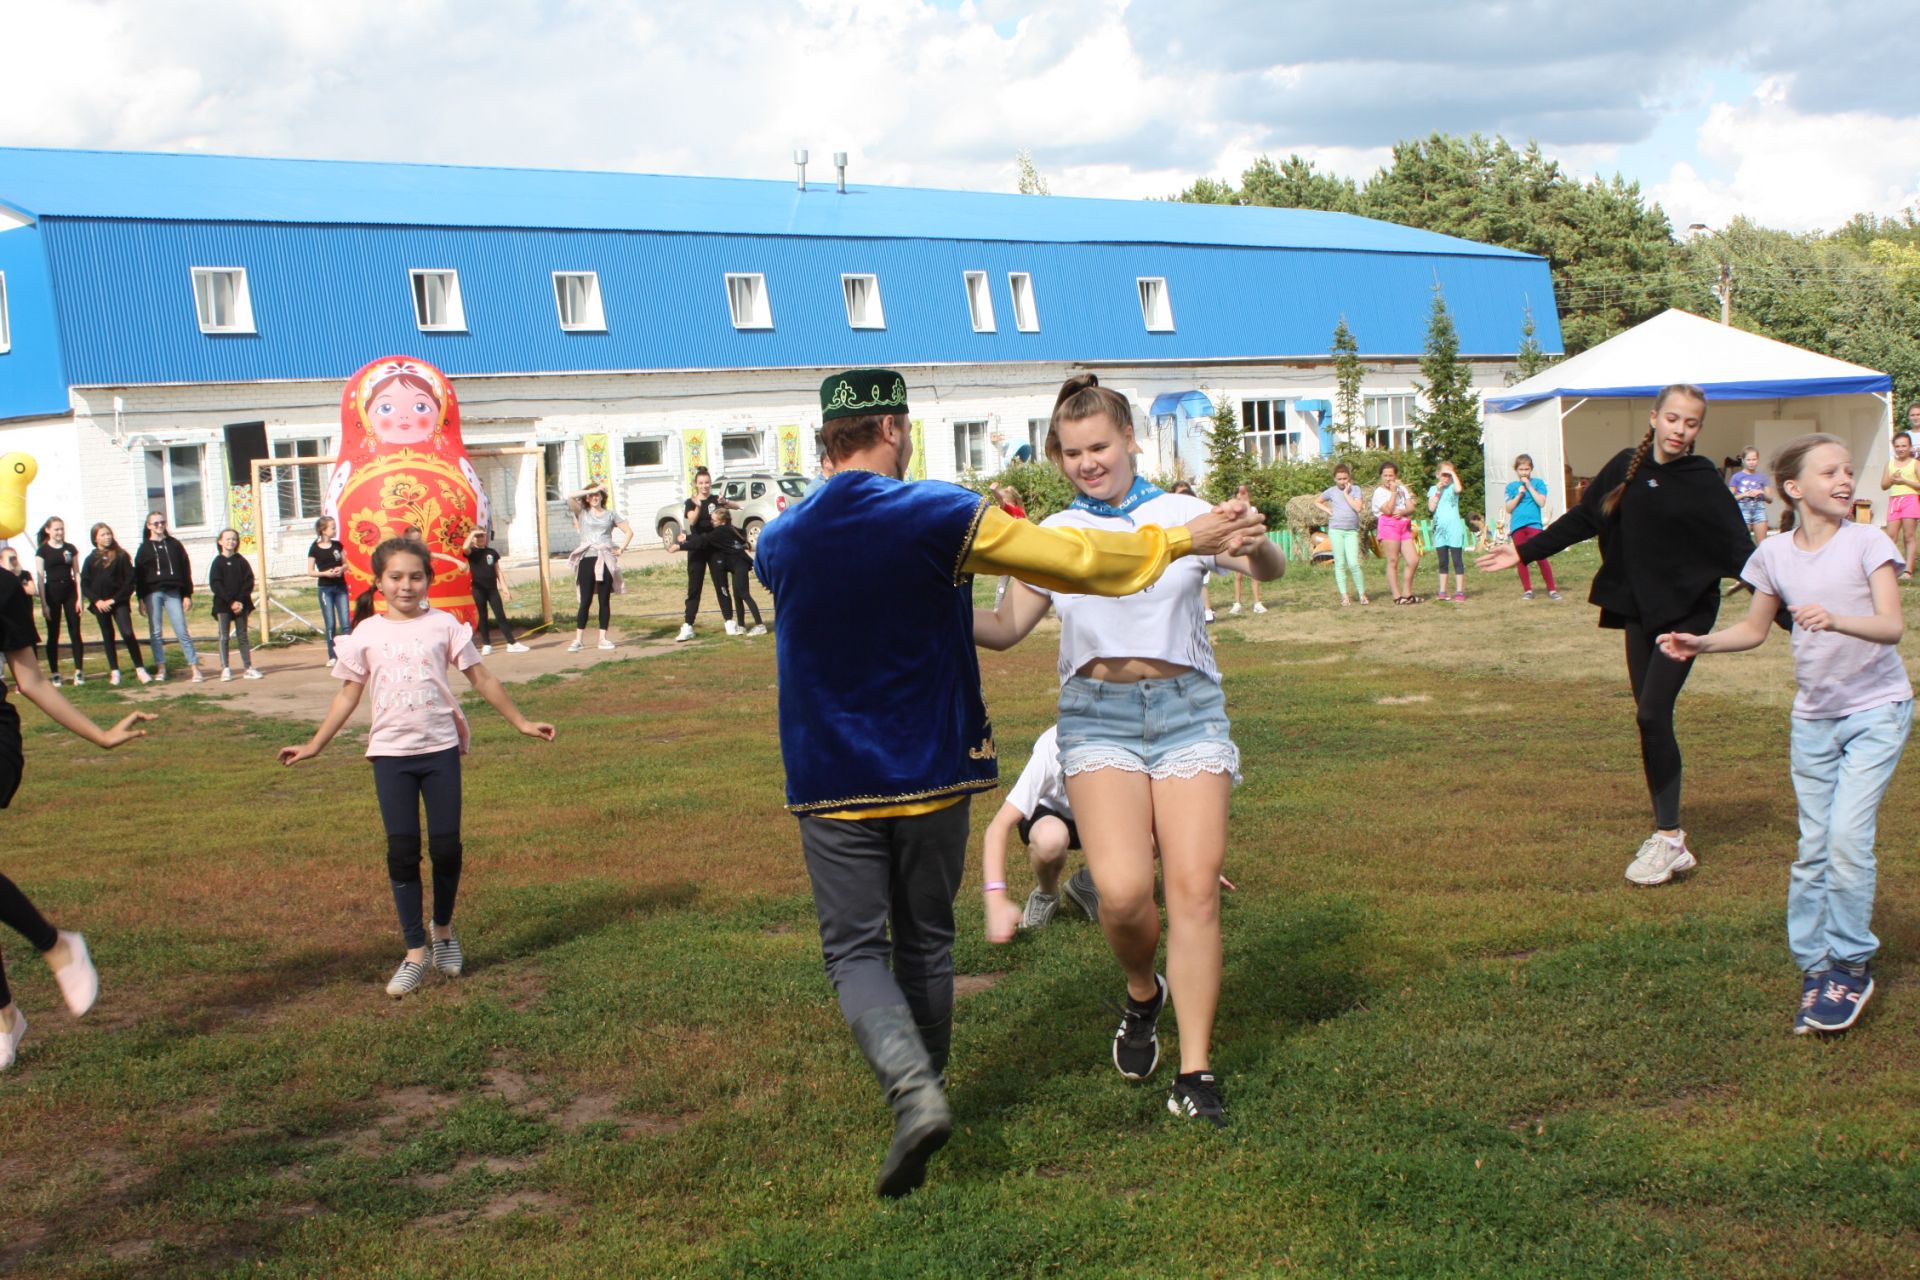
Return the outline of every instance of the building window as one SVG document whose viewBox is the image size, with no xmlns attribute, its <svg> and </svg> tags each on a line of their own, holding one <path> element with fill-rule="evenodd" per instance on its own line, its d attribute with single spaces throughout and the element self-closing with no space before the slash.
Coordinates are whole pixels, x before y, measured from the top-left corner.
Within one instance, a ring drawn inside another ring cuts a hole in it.
<svg viewBox="0 0 1920 1280">
<path fill-rule="evenodd" d="M 955 470 L 961 475 L 986 471 L 989 445 L 988 423 L 984 421 L 963 421 L 954 423 Z"/>
<path fill-rule="evenodd" d="M 424 331 L 462 331 L 466 329 L 457 272 L 450 270 L 432 270 L 414 269 L 410 273 L 417 326 Z"/>
<path fill-rule="evenodd" d="M 172 527 L 183 529 L 202 527 L 207 519 L 204 492 L 204 445 L 152 448 L 144 450 L 147 509 L 164 513 Z"/>
<path fill-rule="evenodd" d="M 1139 278 L 1137 282 L 1143 318 L 1147 330 L 1155 332 L 1172 331 L 1174 327 L 1165 278 Z"/>
<path fill-rule="evenodd" d="M 1045 457 L 1045 444 L 1051 425 L 1051 417 L 1041 417 L 1028 419 L 1028 441 L 1031 446 L 1033 459 L 1037 461 Z"/>
<path fill-rule="evenodd" d="M 0 272 L 0 353 L 4 353 L 10 350 L 10 329 L 5 274 Z"/>
<path fill-rule="evenodd" d="M 553 277 L 560 327 L 565 331 L 604 331 L 606 326 L 597 276 L 595 272 L 554 272 Z"/>
<path fill-rule="evenodd" d="M 1018 330 L 1024 332 L 1038 331 L 1039 327 L 1031 279 L 1029 273 L 1010 273 L 1009 279 L 1013 302 L 1015 324 Z"/>
<path fill-rule="evenodd" d="M 995 320 L 987 273 L 983 271 L 966 271 L 964 276 L 971 321 L 973 330 L 977 332 L 992 332 L 996 330 Z"/>
<path fill-rule="evenodd" d="M 274 468 L 274 485 L 280 521 L 287 522 L 317 518 L 321 514 L 323 469 L 317 465 Z M 316 458 L 326 457 L 325 441 L 320 439 L 277 440 L 271 447 L 274 458 Z"/>
<path fill-rule="evenodd" d="M 255 329 L 245 269 L 238 268 L 196 268 L 191 271 L 198 322 L 202 333 L 254 333 Z"/>
<path fill-rule="evenodd" d="M 565 447 L 564 442 L 550 442 L 542 444 L 545 478 L 545 501 L 550 503 L 564 501 L 566 493 L 563 474 Z"/>
<path fill-rule="evenodd" d="M 736 466 L 755 467 L 761 464 L 764 433 L 757 431 L 723 431 L 721 442 L 722 470 L 728 470 Z"/>
<path fill-rule="evenodd" d="M 666 440 L 660 437 L 628 438 L 623 443 L 625 467 L 629 469 L 650 469 L 663 468 L 666 464 Z"/>
<path fill-rule="evenodd" d="M 1366 396 L 1364 400 L 1364 423 L 1366 434 L 1366 449 L 1403 450 L 1411 447 L 1413 435 L 1411 420 L 1414 398 L 1411 394 Z"/>
<path fill-rule="evenodd" d="M 854 329 L 880 329 L 885 327 L 881 299 L 876 275 L 842 275 L 848 323 Z"/>
<path fill-rule="evenodd" d="M 1289 429 L 1285 400 L 1251 400 L 1241 402 L 1241 422 L 1243 446 L 1246 452 L 1262 464 L 1294 458 L 1317 456 L 1317 443 L 1310 453 L 1307 446 L 1307 432 L 1299 429 Z"/>
<path fill-rule="evenodd" d="M 729 274 L 725 277 L 732 323 L 738 329 L 768 329 L 773 327 L 764 274 Z"/>
</svg>

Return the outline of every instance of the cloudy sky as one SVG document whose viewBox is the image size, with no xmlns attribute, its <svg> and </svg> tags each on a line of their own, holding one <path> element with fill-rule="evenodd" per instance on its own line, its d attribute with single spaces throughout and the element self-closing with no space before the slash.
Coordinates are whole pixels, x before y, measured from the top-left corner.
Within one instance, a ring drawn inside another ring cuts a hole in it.
<svg viewBox="0 0 1920 1280">
<path fill-rule="evenodd" d="M 1622 0 L 1477 2 L 1228 0 L 392 0 L 0 0 L 0 48 L 9 51 L 0 145 L 173 150 L 790 178 L 792 148 L 810 147 L 818 176 L 836 149 L 850 152 L 852 180 L 1011 191 L 1016 150 L 1029 148 L 1056 194 L 1166 196 L 1202 174 L 1235 177 L 1255 155 L 1297 152 L 1357 178 L 1374 171 L 1394 141 L 1439 130 L 1532 138 L 1581 174 L 1624 172 L 1662 202 L 1676 225 L 1721 225 L 1737 212 L 1793 230 L 1835 226 L 1859 210 L 1888 214 L 1920 202 L 1920 0 L 1717 0 L 1704 4 Z"/>
</svg>

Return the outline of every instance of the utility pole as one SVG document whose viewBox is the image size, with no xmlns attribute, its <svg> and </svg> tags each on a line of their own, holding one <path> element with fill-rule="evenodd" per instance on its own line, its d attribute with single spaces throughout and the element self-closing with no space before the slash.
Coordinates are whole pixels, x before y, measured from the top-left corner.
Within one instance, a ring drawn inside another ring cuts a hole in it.
<svg viewBox="0 0 1920 1280">
<path fill-rule="evenodd" d="M 1721 311 L 1721 324 L 1730 326 L 1730 305 L 1733 292 L 1733 269 L 1730 262 L 1723 262 L 1720 266 L 1718 283 L 1713 290 L 1720 303 Z"/>
</svg>

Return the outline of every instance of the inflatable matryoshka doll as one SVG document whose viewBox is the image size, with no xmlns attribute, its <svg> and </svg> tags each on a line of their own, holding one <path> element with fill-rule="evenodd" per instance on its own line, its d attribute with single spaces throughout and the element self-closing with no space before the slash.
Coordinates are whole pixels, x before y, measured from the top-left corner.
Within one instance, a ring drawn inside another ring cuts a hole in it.
<svg viewBox="0 0 1920 1280">
<path fill-rule="evenodd" d="M 411 357 L 393 356 L 370 362 L 348 380 L 342 398 L 339 448 L 323 511 L 336 520 L 346 562 L 346 582 L 354 599 L 373 585 L 370 556 L 380 541 L 404 535 L 408 525 L 418 526 L 431 554 L 434 577 L 428 603 L 472 626 L 476 621 L 463 543 L 469 532 L 488 523 L 487 500 L 462 442 L 457 398 L 444 375 L 434 366 Z"/>
</svg>

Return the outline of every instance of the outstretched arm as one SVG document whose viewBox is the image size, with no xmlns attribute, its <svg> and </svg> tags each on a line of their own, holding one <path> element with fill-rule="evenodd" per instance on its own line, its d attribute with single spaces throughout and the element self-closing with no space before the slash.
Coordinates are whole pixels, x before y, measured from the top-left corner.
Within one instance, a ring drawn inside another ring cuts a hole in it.
<svg viewBox="0 0 1920 1280">
<path fill-rule="evenodd" d="M 1111 596 L 1131 595 L 1156 581 L 1171 561 L 1186 554 L 1212 555 L 1243 552 L 1264 539 L 1264 517 L 1236 499 L 1169 531 L 1149 524 L 1131 532 L 1035 525 L 1015 520 L 993 506 L 986 509 L 962 567 L 965 572 L 994 576 L 1006 574 L 1051 590 Z"/>
<path fill-rule="evenodd" d="M 481 664 L 477 663 L 465 669 L 465 674 L 473 688 L 521 734 L 551 742 L 556 735 L 557 729 L 551 723 L 530 721 L 517 707 L 498 679 Z"/>
<path fill-rule="evenodd" d="M 146 735 L 146 730 L 134 726 L 156 719 L 152 713 L 132 712 L 104 731 L 71 704 L 58 689 L 49 682 L 36 663 L 33 648 L 26 647 L 6 653 L 6 663 L 16 688 L 25 697 L 57 724 L 94 745 L 109 750 Z"/>
<path fill-rule="evenodd" d="M 1675 632 L 1662 635 L 1656 640 L 1662 651 L 1672 660 L 1684 662 L 1704 652 L 1739 652 L 1754 649 L 1764 643 L 1780 607 L 1780 598 L 1769 592 L 1755 590 L 1748 611 L 1737 623 L 1707 635 Z M 1898 606 L 1898 586 L 1896 582 L 1893 586 L 1896 611 Z"/>
<path fill-rule="evenodd" d="M 974 637 L 976 646 L 998 651 L 1009 649 L 1029 634 L 1052 605 L 1049 597 L 1016 580 L 1009 584 L 995 608 L 991 610 L 978 608 L 974 609 Z"/>
<path fill-rule="evenodd" d="M 358 682 L 343 680 L 330 705 L 327 714 L 309 741 L 298 746 L 282 747 L 276 755 L 281 764 L 289 766 L 318 755 L 353 715 L 362 697 L 364 685 Z"/>
</svg>

